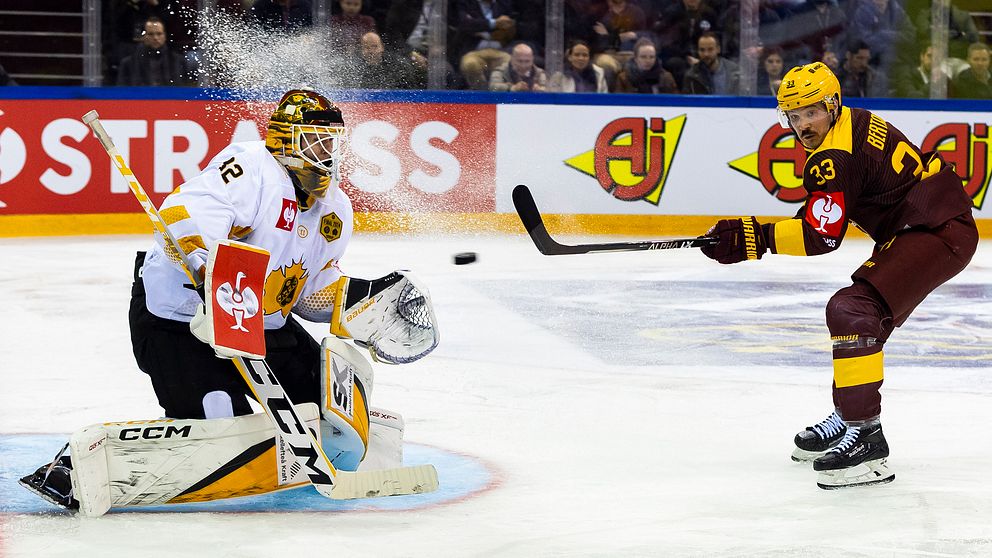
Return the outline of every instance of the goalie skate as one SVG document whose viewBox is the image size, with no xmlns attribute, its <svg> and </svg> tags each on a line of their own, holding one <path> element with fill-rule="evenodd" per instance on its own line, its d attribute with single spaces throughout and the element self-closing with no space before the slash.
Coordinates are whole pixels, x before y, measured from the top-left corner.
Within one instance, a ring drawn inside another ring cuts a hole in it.
<svg viewBox="0 0 992 558">
<path fill-rule="evenodd" d="M 889 455 L 889 449 L 879 422 L 876 420 L 865 423 L 851 423 L 847 425 L 847 432 L 836 446 L 813 462 L 813 469 L 819 473 L 817 485 L 823 489 L 832 489 L 888 483 L 895 479 L 895 474 L 888 467 L 886 462 Z"/>
<path fill-rule="evenodd" d="M 79 503 L 73 496 L 73 489 L 70 476 L 72 466 L 70 456 L 64 455 L 70 444 L 66 444 L 52 462 L 39 468 L 34 473 L 19 479 L 19 484 L 52 504 L 71 510 L 79 509 Z"/>
</svg>

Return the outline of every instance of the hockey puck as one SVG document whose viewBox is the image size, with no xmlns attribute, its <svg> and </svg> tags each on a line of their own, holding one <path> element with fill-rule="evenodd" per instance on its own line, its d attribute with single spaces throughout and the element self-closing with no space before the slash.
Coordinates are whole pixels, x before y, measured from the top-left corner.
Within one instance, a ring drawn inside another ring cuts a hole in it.
<svg viewBox="0 0 992 558">
<path fill-rule="evenodd" d="M 474 252 L 462 252 L 454 255 L 453 259 L 455 265 L 464 265 L 472 263 L 477 261 L 477 254 Z"/>
</svg>

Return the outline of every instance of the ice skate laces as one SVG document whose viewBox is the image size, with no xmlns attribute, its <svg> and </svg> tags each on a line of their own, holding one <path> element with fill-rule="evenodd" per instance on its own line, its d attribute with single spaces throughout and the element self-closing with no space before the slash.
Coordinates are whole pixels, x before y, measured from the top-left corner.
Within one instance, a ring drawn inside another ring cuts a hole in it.
<svg viewBox="0 0 992 558">
<path fill-rule="evenodd" d="M 847 431 L 844 436 L 836 446 L 829 451 L 835 453 L 840 453 L 848 451 L 855 443 L 859 437 L 860 427 L 856 426 L 848 426 Z"/>
<path fill-rule="evenodd" d="M 835 411 L 828 417 L 819 423 L 810 428 L 824 440 L 831 438 L 845 429 L 846 425 Z"/>
</svg>

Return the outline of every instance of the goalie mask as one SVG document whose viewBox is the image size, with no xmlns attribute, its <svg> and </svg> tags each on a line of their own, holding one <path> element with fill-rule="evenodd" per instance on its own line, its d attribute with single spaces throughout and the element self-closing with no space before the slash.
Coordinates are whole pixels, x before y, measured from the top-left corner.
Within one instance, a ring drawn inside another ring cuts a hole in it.
<svg viewBox="0 0 992 558">
<path fill-rule="evenodd" d="M 340 109 L 319 93 L 308 89 L 295 89 L 284 94 L 270 118 L 266 134 L 266 147 L 280 163 L 286 166 L 288 171 L 294 174 L 303 190 L 308 194 L 317 198 L 324 197 L 331 186 L 337 187 L 340 181 L 339 168 L 345 137 L 344 121 Z"/>
</svg>

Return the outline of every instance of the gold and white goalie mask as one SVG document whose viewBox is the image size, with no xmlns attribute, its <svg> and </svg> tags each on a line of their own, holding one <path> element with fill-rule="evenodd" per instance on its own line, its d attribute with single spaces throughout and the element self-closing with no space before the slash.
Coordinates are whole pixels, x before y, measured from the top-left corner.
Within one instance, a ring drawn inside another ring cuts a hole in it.
<svg viewBox="0 0 992 558">
<path fill-rule="evenodd" d="M 305 89 L 288 91 L 281 99 L 269 120 L 266 136 L 266 149 L 295 176 L 299 185 L 307 194 L 316 198 L 323 198 L 331 188 L 337 188 L 340 183 L 339 169 L 346 139 L 346 131 L 341 111 L 325 97 L 314 91 Z"/>
</svg>

